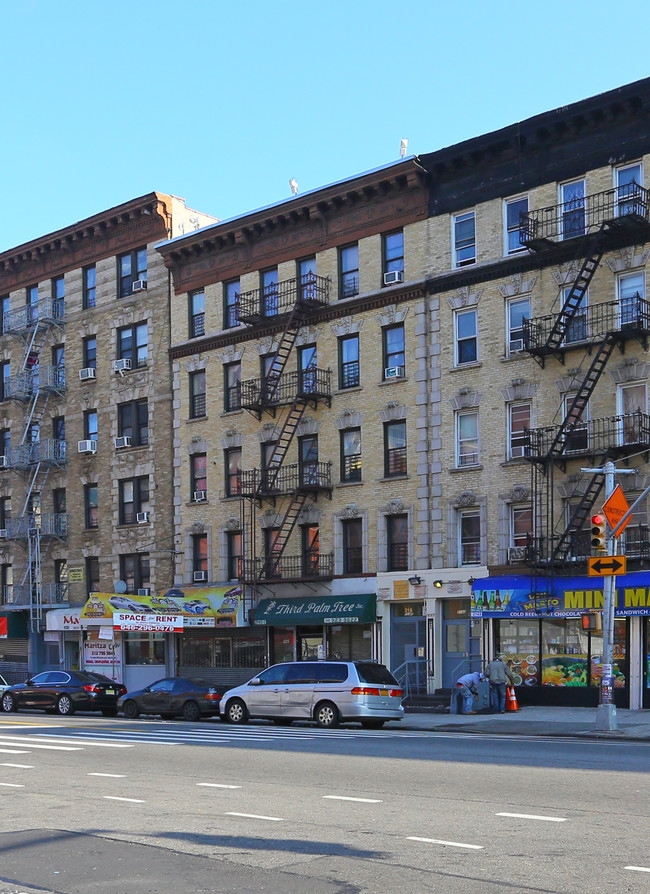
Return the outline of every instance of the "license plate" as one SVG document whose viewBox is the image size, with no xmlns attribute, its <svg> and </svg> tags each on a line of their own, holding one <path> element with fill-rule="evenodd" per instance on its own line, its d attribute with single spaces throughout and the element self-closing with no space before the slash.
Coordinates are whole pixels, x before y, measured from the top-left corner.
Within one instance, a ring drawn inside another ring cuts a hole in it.
<svg viewBox="0 0 650 894">
<path fill-rule="evenodd" d="M 115 690 L 113 689 L 108 689 L 105 691 L 107 695 L 113 695 L 115 694 Z"/>
<path fill-rule="evenodd" d="M 385 689 L 383 689 L 379 691 L 382 696 L 388 696 L 389 694 L 389 690 Z"/>
</svg>

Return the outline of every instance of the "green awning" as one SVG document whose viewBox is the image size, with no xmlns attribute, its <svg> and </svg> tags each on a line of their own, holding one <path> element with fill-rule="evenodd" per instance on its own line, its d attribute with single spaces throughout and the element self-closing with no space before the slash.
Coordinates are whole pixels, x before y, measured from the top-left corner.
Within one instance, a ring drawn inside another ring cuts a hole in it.
<svg viewBox="0 0 650 894">
<path fill-rule="evenodd" d="M 291 626 L 301 624 L 328 624 L 332 625 L 352 623 L 368 623 L 376 620 L 376 594 L 362 594 L 350 596 L 329 596 L 313 598 L 283 598 L 262 600 L 254 610 L 253 621 L 254 625 L 283 626 Z"/>
<path fill-rule="evenodd" d="M 0 612 L 0 638 L 23 639 L 28 640 L 28 633 L 26 615 L 21 611 Z"/>
</svg>

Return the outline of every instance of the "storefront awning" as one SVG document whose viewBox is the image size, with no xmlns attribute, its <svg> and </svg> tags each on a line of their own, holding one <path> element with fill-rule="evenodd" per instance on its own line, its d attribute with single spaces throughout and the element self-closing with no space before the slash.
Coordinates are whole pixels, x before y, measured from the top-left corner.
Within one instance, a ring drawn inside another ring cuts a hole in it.
<svg viewBox="0 0 650 894">
<path fill-rule="evenodd" d="M 604 601 L 603 586 L 603 577 L 560 577 L 548 578 L 516 575 L 484 578 L 474 581 L 471 602 L 472 617 L 521 618 L 546 616 L 565 617 L 576 617 L 585 612 L 602 610 Z M 615 614 L 619 617 L 638 615 L 650 615 L 650 572 L 637 572 L 615 577 Z"/>
<path fill-rule="evenodd" d="M 253 612 L 253 625 L 282 626 L 292 626 L 298 624 L 328 624 L 333 625 L 353 623 L 370 623 L 376 620 L 376 593 L 350 596 L 329 596 L 314 598 L 282 598 L 261 600 Z"/>
<path fill-rule="evenodd" d="M 45 616 L 47 631 L 59 631 L 80 630 L 81 626 L 80 615 L 81 611 L 81 607 L 63 608 L 49 610 Z"/>
<path fill-rule="evenodd" d="M 5 639 L 9 638 L 14 639 L 28 639 L 28 634 L 26 618 L 22 612 L 13 612 L 0 613 L 0 638 Z"/>
<path fill-rule="evenodd" d="M 158 626 L 157 619 L 168 618 L 175 619 L 172 625 L 176 630 L 182 617 L 182 628 L 211 627 L 226 627 L 243 626 L 243 600 L 241 587 L 226 583 L 202 588 L 170 589 L 160 596 L 133 595 L 110 593 L 93 593 L 80 611 L 81 627 L 114 625 L 122 629 L 137 629 L 127 623 L 129 614 L 152 622 L 151 626 Z"/>
</svg>

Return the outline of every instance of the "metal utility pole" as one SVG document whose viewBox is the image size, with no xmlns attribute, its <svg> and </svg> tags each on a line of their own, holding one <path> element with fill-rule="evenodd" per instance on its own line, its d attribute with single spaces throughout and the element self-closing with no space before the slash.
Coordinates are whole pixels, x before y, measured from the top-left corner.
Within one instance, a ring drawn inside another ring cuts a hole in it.
<svg viewBox="0 0 650 894">
<path fill-rule="evenodd" d="M 595 730 L 600 731 L 618 731 L 616 707 L 613 696 L 613 658 L 614 636 L 615 595 L 614 574 L 604 575 L 603 594 L 603 629 L 602 672 L 599 703 L 596 716 Z M 605 501 L 611 496 L 615 488 L 615 474 L 635 474 L 635 470 L 627 469 L 617 469 L 612 461 L 608 461 L 602 469 L 584 469 L 581 471 L 592 473 L 605 473 Z M 611 529 L 607 539 L 607 554 L 615 555 L 617 542 Z"/>
</svg>

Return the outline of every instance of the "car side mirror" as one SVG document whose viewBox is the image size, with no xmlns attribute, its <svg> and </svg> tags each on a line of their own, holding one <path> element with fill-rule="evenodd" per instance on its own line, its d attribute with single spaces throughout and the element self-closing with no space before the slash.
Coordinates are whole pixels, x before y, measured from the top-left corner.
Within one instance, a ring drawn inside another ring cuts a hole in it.
<svg viewBox="0 0 650 894">
<path fill-rule="evenodd" d="M 26 685 L 31 686 L 35 685 L 34 682 L 34 680 L 30 678 L 31 679 L 26 680 Z"/>
<path fill-rule="evenodd" d="M 262 680 L 258 677 L 256 677 L 250 680 L 248 685 L 253 686 L 258 686 L 262 685 Z"/>
<path fill-rule="evenodd" d="M 148 686 L 143 689 L 143 692 L 147 693 L 151 691 L 151 687 L 149 686 Z"/>
</svg>

